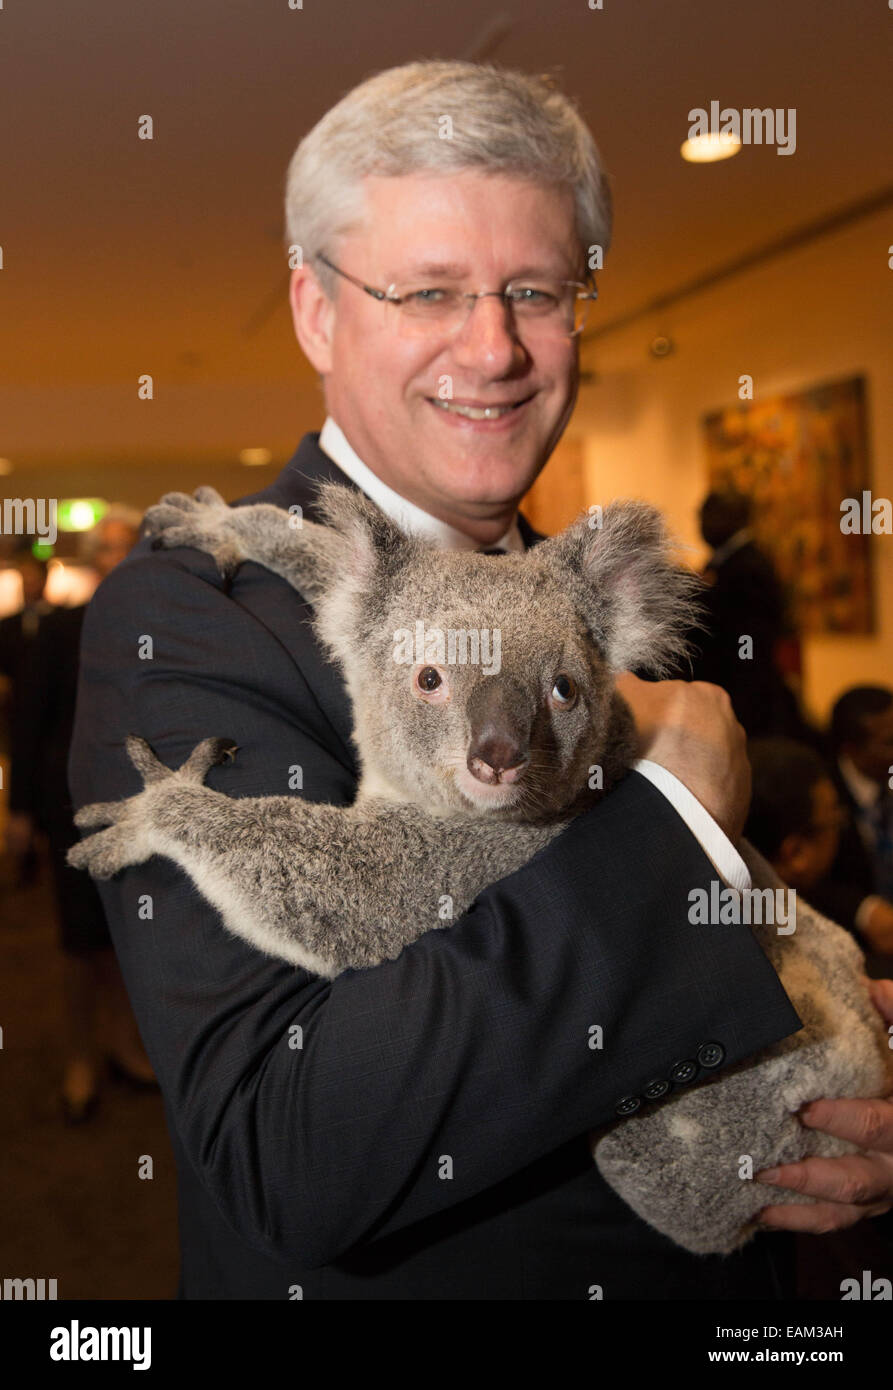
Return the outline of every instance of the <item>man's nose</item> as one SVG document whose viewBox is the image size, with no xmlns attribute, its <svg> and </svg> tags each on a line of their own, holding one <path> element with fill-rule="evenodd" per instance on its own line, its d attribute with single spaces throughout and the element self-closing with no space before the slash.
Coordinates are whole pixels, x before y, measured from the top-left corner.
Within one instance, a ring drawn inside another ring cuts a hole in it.
<svg viewBox="0 0 893 1390">
<path fill-rule="evenodd" d="M 470 311 L 452 342 L 452 354 L 457 364 L 490 377 L 503 377 L 527 359 L 528 354 L 517 333 L 511 311 L 499 295 L 487 295 L 472 302 Z"/>
</svg>

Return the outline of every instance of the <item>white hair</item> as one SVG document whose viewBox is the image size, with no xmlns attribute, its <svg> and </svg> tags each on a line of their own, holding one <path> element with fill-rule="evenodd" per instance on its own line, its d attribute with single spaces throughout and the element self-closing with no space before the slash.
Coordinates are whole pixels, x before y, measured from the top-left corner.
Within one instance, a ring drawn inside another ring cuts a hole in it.
<svg viewBox="0 0 893 1390">
<path fill-rule="evenodd" d="M 302 139 L 291 159 L 287 172 L 285 202 L 287 244 L 300 246 L 305 265 L 322 251 L 332 256 L 338 237 L 360 222 L 363 211 L 361 180 L 368 176 L 400 176 L 416 172 L 445 173 L 471 169 L 506 174 L 570 188 L 574 194 L 582 264 L 590 246 L 609 247 L 611 231 L 611 194 L 592 135 L 571 101 L 547 78 L 473 62 L 432 60 L 411 63 L 380 72 L 347 93 Z M 313 267 L 324 288 L 331 296 L 334 276 L 317 262 Z"/>
</svg>

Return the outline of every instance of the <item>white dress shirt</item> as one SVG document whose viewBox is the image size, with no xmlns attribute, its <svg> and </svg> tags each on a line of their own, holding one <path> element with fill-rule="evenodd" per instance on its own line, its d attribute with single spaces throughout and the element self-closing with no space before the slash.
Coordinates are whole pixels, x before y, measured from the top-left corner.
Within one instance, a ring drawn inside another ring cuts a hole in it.
<svg viewBox="0 0 893 1390">
<path fill-rule="evenodd" d="M 360 459 L 337 424 L 330 416 L 324 423 L 319 439 L 320 447 L 344 473 L 404 531 L 430 539 L 443 549 L 481 549 L 472 538 L 425 512 L 389 487 Z M 640 759 L 632 765 L 668 799 L 700 844 L 722 880 L 739 891 L 751 888 L 750 874 L 742 858 L 720 827 L 684 784 L 663 766 L 647 759 Z M 516 521 L 493 547 L 522 552 L 525 546 Z"/>
</svg>

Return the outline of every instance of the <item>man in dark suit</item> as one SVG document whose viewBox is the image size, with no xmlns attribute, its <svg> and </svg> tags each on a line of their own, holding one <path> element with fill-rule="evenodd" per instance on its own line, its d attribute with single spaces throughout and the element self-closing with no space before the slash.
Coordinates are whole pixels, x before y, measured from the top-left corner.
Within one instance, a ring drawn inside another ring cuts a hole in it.
<svg viewBox="0 0 893 1390">
<path fill-rule="evenodd" d="M 755 542 L 751 528 L 751 500 L 733 490 L 710 492 L 699 509 L 702 535 L 713 551 L 702 573 L 707 586 L 701 598 L 704 616 L 701 629 L 691 634 L 696 653 L 691 664 L 692 679 L 718 684 L 730 694 L 735 714 L 750 737 L 782 736 L 812 742 L 811 732 L 799 712 L 795 696 L 784 681 L 776 660 L 776 647 L 785 629 L 785 608 L 783 592 L 770 559 Z"/>
<path fill-rule="evenodd" d="M 873 973 L 887 973 L 893 960 L 893 792 L 890 787 L 893 764 L 893 691 L 881 686 L 857 686 L 845 692 L 834 704 L 830 721 L 828 766 L 844 815 L 838 850 L 828 874 L 814 896 L 821 911 L 855 930 L 872 956 Z"/>
<path fill-rule="evenodd" d="M 733 845 L 746 813 L 748 778 L 742 735 L 720 690 L 623 678 L 649 758 L 524 869 L 488 889 L 454 926 L 424 935 L 392 962 L 325 981 L 265 957 L 223 931 L 219 918 L 171 863 L 157 858 L 102 885 L 103 901 L 148 1052 L 161 1083 L 179 1175 L 182 1298 L 438 1299 L 768 1298 L 790 1292 L 789 1239 L 766 1234 L 731 1259 L 694 1259 L 640 1222 L 599 1178 L 584 1136 L 797 1030 L 800 1021 L 747 928 L 699 929 L 688 922 L 689 890 L 743 869 Z M 608 211 L 592 139 L 563 97 L 532 79 L 462 64 L 419 64 L 381 74 L 347 97 L 301 144 L 289 171 L 289 242 L 304 249 L 290 289 L 297 339 L 322 378 L 329 417 L 320 435 L 307 435 L 276 481 L 253 498 L 314 518 L 317 483 L 333 478 L 359 486 L 400 524 L 443 545 L 511 549 L 537 541 L 516 508 L 562 432 L 575 400 L 584 248 L 608 238 Z M 232 796 L 299 793 L 322 803 L 349 804 L 358 782 L 349 706 L 340 676 L 315 642 L 308 605 L 273 574 L 249 562 L 225 582 L 208 556 L 192 550 L 153 551 L 145 538 L 96 594 L 86 620 L 70 780 L 76 803 L 119 798 L 139 789 L 121 742 L 136 730 L 173 766 L 206 734 L 230 736 L 241 750 L 233 766 L 212 768 L 208 784 Z M 862 1206 L 831 1202 L 843 1223 L 883 1206 L 880 1176 Z M 535 149 L 513 146 L 541 107 Z M 436 138 L 442 113 L 452 113 L 454 140 Z M 580 188 L 554 181 L 571 162 Z M 590 1047 L 593 1024 L 603 1028 L 603 1048 Z"/>
<path fill-rule="evenodd" d="M 18 862 L 19 881 L 23 884 L 34 879 L 37 868 L 33 823 L 28 810 L 28 788 L 24 780 L 16 775 L 15 757 L 22 738 L 23 722 L 28 712 L 27 684 L 34 651 L 41 628 L 55 607 L 46 597 L 47 563 L 35 556 L 29 546 L 17 551 L 15 562 L 21 576 L 23 604 L 20 609 L 0 620 L 0 675 L 9 684 L 6 690 L 0 689 L 0 705 L 4 719 L 3 735 L 11 761 L 9 796 L 5 833 L 6 847 Z"/>
</svg>

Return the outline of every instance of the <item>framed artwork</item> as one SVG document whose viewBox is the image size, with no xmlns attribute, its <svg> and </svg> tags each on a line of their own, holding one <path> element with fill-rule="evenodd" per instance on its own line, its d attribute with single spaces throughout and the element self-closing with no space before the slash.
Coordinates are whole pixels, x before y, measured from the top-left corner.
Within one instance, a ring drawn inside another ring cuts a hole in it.
<svg viewBox="0 0 893 1390">
<path fill-rule="evenodd" d="M 786 591 L 795 628 L 802 634 L 866 634 L 874 631 L 874 615 L 870 534 L 843 534 L 841 505 L 847 497 L 859 499 L 870 486 L 865 377 L 858 376 L 771 399 L 739 403 L 703 417 L 710 491 L 730 486 L 752 498 L 754 538 L 773 561 Z"/>
</svg>

